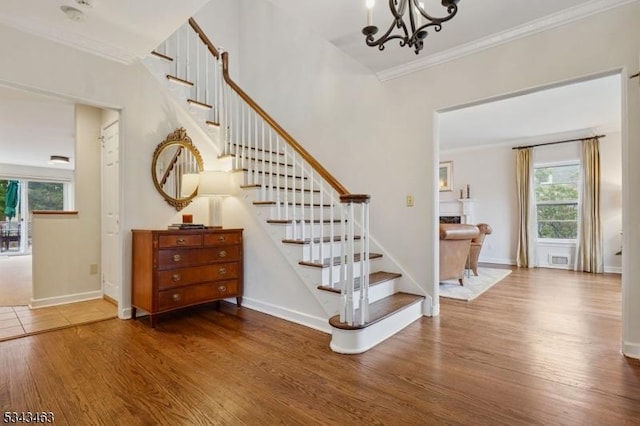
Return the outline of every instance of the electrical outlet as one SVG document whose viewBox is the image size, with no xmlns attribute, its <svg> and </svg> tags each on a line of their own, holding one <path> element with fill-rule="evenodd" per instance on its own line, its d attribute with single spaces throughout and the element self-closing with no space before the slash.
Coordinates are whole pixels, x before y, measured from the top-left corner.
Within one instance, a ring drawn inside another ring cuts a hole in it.
<svg viewBox="0 0 640 426">
<path fill-rule="evenodd" d="M 407 195 L 406 198 L 406 203 L 407 207 L 413 207 L 414 205 L 414 197 L 411 195 Z"/>
<path fill-rule="evenodd" d="M 90 264 L 89 267 L 89 271 L 90 275 L 96 275 L 98 272 L 98 265 L 96 264 Z"/>
</svg>

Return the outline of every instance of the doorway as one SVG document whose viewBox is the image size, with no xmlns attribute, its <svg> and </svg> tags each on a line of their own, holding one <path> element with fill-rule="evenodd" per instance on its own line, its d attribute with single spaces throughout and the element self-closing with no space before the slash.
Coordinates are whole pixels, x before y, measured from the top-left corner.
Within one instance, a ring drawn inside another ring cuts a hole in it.
<svg viewBox="0 0 640 426">
<path fill-rule="evenodd" d="M 439 193 L 440 205 L 457 202 L 464 197 L 471 215 L 473 224 L 488 223 L 494 231 L 485 238 L 480 254 L 480 262 L 504 267 L 514 265 L 517 246 L 518 221 L 516 212 L 515 163 L 512 147 L 606 134 L 600 143 L 602 176 L 601 199 L 601 216 L 605 272 L 622 274 L 621 252 L 623 227 L 622 218 L 622 78 L 619 71 L 535 89 L 506 98 L 502 97 L 439 111 L 437 115 L 439 135 L 440 162 L 451 162 L 453 171 L 453 191 Z M 536 266 L 570 269 L 572 252 L 576 243 L 569 238 L 553 238 L 544 233 L 540 239 Z M 580 158 L 577 147 L 567 143 L 536 149 L 534 163 L 540 167 L 554 167 L 575 162 Z M 471 188 L 471 197 L 467 198 L 468 184 Z M 559 260 L 566 260 L 561 264 L 555 263 Z"/>
</svg>

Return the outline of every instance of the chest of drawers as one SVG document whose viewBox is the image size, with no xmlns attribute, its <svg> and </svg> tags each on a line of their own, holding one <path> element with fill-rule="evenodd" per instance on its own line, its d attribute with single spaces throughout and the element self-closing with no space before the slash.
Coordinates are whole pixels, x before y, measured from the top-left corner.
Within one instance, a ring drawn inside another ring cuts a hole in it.
<svg viewBox="0 0 640 426">
<path fill-rule="evenodd" d="M 235 296 L 238 307 L 242 301 L 243 279 L 243 258 L 242 229 L 208 229 L 182 231 L 166 230 L 132 230 L 132 317 L 136 318 L 137 308 L 149 313 L 151 326 L 155 327 L 155 316 L 161 313 Z"/>
</svg>

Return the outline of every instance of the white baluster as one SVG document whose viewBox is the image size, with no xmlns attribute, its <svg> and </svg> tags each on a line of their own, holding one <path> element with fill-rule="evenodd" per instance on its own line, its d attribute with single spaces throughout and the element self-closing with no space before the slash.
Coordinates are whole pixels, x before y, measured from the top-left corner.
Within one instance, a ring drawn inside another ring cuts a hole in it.
<svg viewBox="0 0 640 426">
<path fill-rule="evenodd" d="M 282 194 L 280 188 L 281 161 L 279 156 L 277 156 L 276 173 L 276 183 L 275 192 L 276 190 L 277 219 L 280 220 L 283 218 L 283 207 L 282 203 L 283 201 L 281 196 Z M 279 135 L 276 135 L 276 149 L 278 153 L 282 152 Z M 282 160 L 286 159 L 286 150 L 284 155 Z M 286 204 L 286 199 L 284 201 Z"/>
<path fill-rule="evenodd" d="M 316 229 L 314 221 L 314 193 L 313 189 L 314 189 L 313 169 L 310 165 L 310 170 L 308 176 L 308 181 L 310 189 L 309 210 L 310 208 L 310 226 L 309 224 L 310 232 L 310 260 L 313 261 L 317 258 L 314 256 L 315 240 L 315 229 Z M 319 242 L 320 246 L 322 246 L 323 242 L 321 238 Z M 319 223 L 320 229 L 322 229 L 323 224 Z M 303 210 L 304 213 L 304 207 Z"/>
</svg>

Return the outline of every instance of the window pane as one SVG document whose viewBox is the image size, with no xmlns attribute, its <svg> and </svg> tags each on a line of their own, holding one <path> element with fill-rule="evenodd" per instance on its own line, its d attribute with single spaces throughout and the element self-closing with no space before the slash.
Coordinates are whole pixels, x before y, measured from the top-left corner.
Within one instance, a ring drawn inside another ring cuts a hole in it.
<svg viewBox="0 0 640 426">
<path fill-rule="evenodd" d="M 63 185 L 62 183 L 40 182 L 28 182 L 28 202 L 30 210 L 64 210 L 64 198 Z"/>
<path fill-rule="evenodd" d="M 561 221 L 565 220 L 572 221 L 577 221 L 578 214 L 577 203 L 567 203 L 565 204 L 537 204 L 537 217 L 538 221 L 551 220 Z"/>
<path fill-rule="evenodd" d="M 575 239 L 577 236 L 577 222 L 542 221 L 542 222 L 538 221 L 538 237 L 541 238 L 564 239 Z"/>
<path fill-rule="evenodd" d="M 534 183 L 536 190 L 536 201 L 557 201 L 578 200 L 578 195 L 579 165 L 566 165 L 564 166 L 557 166 L 536 168 L 534 174 Z"/>
</svg>

